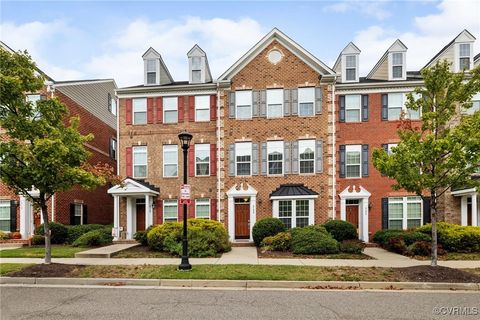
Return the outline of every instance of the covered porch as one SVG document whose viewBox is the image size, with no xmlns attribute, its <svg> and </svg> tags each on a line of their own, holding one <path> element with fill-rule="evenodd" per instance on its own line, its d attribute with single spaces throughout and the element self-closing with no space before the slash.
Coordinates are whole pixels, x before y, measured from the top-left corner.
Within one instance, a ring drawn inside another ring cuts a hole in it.
<svg viewBox="0 0 480 320">
<path fill-rule="evenodd" d="M 112 232 L 115 241 L 122 240 L 132 240 L 135 233 L 140 229 L 144 230 L 154 224 L 154 216 L 155 200 L 159 195 L 159 188 L 152 185 L 144 181 L 131 178 L 126 178 L 122 183 L 113 187 L 108 190 L 108 194 L 112 195 L 114 199 L 114 224 Z M 145 208 L 143 213 L 139 211 L 139 205 Z M 122 202 L 124 202 L 125 206 L 121 206 Z M 122 219 L 123 215 L 126 219 Z M 142 216 L 144 214 L 144 219 Z"/>
<path fill-rule="evenodd" d="M 460 197 L 460 214 L 461 218 L 460 220 L 462 226 L 480 226 L 480 213 L 478 204 L 479 202 L 479 195 L 476 188 L 468 188 L 464 189 L 459 189 L 451 192 L 451 196 Z"/>
</svg>

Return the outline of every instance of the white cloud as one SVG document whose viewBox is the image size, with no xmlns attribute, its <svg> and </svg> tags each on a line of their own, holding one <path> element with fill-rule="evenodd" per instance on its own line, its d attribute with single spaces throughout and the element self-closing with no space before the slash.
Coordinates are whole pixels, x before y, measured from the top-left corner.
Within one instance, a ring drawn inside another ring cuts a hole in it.
<svg viewBox="0 0 480 320">
<path fill-rule="evenodd" d="M 386 28 L 383 26 L 371 26 L 356 33 L 353 42 L 361 49 L 360 62 L 360 73 L 365 76 L 373 67 L 379 59 L 392 43 L 398 38 L 408 47 L 407 58 L 407 70 L 417 70 L 424 66 L 431 58 L 464 29 L 468 30 L 479 40 L 480 34 L 480 2 L 476 1 L 449 1 L 445 0 L 437 5 L 438 13 L 425 16 L 414 17 L 413 26 L 414 31 L 410 32 L 403 32 L 393 29 Z M 477 40 L 474 49 L 475 55 L 480 49 L 480 41 Z"/>
<path fill-rule="evenodd" d="M 323 11 L 327 12 L 342 13 L 346 13 L 350 11 L 358 12 L 366 16 L 374 17 L 379 20 L 383 20 L 391 16 L 391 12 L 386 9 L 385 6 L 389 0 L 372 1 L 352 0 L 342 0 L 330 5 L 324 6 Z"/>
</svg>

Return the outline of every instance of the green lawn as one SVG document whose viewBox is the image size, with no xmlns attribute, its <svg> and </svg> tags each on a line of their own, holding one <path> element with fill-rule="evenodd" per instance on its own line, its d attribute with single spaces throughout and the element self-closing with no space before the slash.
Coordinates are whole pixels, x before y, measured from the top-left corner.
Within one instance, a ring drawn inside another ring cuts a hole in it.
<svg viewBox="0 0 480 320">
<path fill-rule="evenodd" d="M 0 258 L 43 258 L 45 249 L 43 245 L 42 246 L 22 247 L 22 248 L 3 250 L 0 251 Z M 83 251 L 88 250 L 88 248 L 84 248 L 74 247 L 66 245 L 52 245 L 52 258 L 74 258 L 75 253 Z"/>
<path fill-rule="evenodd" d="M 9 263 L 0 263 L 0 276 L 2 276 L 8 273 L 13 272 L 19 271 L 22 269 L 26 267 L 31 266 L 31 264 L 10 263 Z"/>
</svg>

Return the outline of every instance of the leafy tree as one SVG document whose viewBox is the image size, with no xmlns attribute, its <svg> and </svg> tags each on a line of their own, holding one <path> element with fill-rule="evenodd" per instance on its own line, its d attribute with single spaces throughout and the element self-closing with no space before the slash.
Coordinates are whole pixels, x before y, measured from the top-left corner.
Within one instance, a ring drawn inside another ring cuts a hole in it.
<svg viewBox="0 0 480 320">
<path fill-rule="evenodd" d="M 29 198 L 36 209 L 41 211 L 45 227 L 45 263 L 51 263 L 51 242 L 47 206 L 47 202 L 55 193 L 68 190 L 77 185 L 87 189 L 93 189 L 108 182 L 112 177 L 113 169 L 106 165 L 93 166 L 87 163 L 90 153 L 85 149 L 84 144 L 93 139 L 93 135 L 81 135 L 78 130 L 79 118 L 75 117 L 68 119 L 68 111 L 65 105 L 55 98 L 38 101 L 36 105 L 26 100 L 25 94 L 31 92 L 37 92 L 43 88 L 44 80 L 37 70 L 35 64 L 27 52 L 11 53 L 0 47 L 0 127 L 5 131 L 1 134 L 0 155 L 0 175 L 1 181 L 17 193 Z M 37 189 L 40 197 L 32 197 L 29 192 L 33 189 Z"/>
<path fill-rule="evenodd" d="M 472 104 L 471 99 L 474 94 L 480 91 L 480 67 L 468 72 L 452 73 L 448 62 L 444 61 L 422 71 L 424 87 L 415 89 L 414 94 L 408 94 L 406 106 L 410 109 L 421 110 L 421 124 L 416 124 L 402 116 L 398 132 L 400 143 L 393 150 L 390 156 L 384 149 L 375 149 L 373 153 L 373 164 L 382 173 L 396 181 L 392 187 L 397 190 L 402 189 L 412 192 L 423 198 L 430 196 L 432 231 L 432 255 L 431 266 L 437 266 L 437 199 L 453 186 L 476 182 L 470 178 L 480 163 L 480 112 L 476 112 L 470 116 L 462 114 L 461 110 L 471 108 Z M 414 95 L 421 97 L 415 100 Z"/>
</svg>

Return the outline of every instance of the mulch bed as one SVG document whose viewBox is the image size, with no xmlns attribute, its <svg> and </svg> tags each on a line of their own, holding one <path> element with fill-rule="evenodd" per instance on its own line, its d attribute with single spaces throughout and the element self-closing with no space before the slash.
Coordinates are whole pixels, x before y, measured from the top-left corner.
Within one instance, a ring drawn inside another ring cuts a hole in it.
<svg viewBox="0 0 480 320">
<path fill-rule="evenodd" d="M 314 255 L 309 255 L 293 254 L 292 252 L 272 251 L 262 251 L 261 248 L 257 248 L 257 254 L 258 258 L 268 258 L 291 259 L 351 259 L 368 260 L 373 258 L 367 255 L 363 254 L 352 254 L 342 253 L 336 254 Z"/>
<path fill-rule="evenodd" d="M 83 265 L 73 265 L 53 263 L 48 265 L 44 264 L 39 264 L 28 267 L 16 272 L 10 273 L 7 275 L 10 277 L 36 277 L 40 278 L 53 277 L 73 277 L 82 269 L 86 267 Z"/>
<path fill-rule="evenodd" d="M 412 267 L 401 268 L 397 269 L 400 274 L 405 280 L 415 282 L 433 282 L 456 283 L 480 283 L 480 276 L 472 273 L 457 269 L 450 268 L 441 266 L 431 267 L 433 266 L 416 266 Z"/>
</svg>

